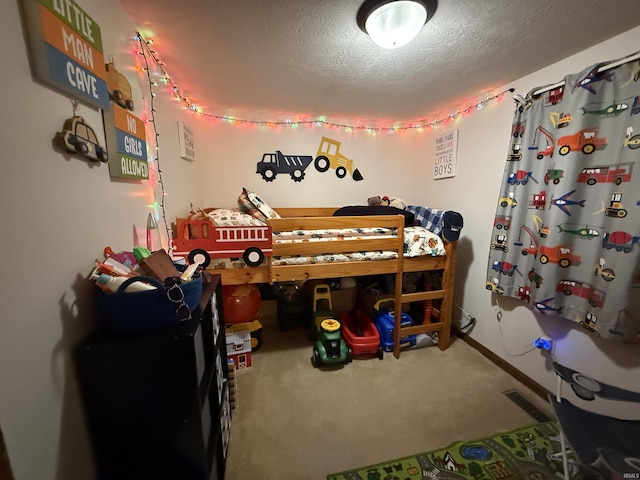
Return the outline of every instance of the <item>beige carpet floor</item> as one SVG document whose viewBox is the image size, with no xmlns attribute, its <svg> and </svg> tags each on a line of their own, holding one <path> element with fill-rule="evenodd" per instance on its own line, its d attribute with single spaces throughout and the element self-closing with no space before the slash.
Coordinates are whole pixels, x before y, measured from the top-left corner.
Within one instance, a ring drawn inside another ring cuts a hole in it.
<svg viewBox="0 0 640 480">
<path fill-rule="evenodd" d="M 314 369 L 311 364 L 312 345 L 301 328 L 285 332 L 272 328 L 264 328 L 264 347 L 253 355 L 253 366 L 237 372 L 238 403 L 233 413 L 225 480 L 325 480 L 327 474 L 368 465 L 446 446 L 456 440 L 481 438 L 534 423 L 535 419 L 502 393 L 514 389 L 533 405 L 551 417 L 551 410 L 547 402 L 509 375 L 463 341 L 455 337 L 450 348 L 444 352 L 435 347 L 403 351 L 399 360 L 386 353 L 384 359 L 357 359 L 342 368 L 330 370 Z"/>
</svg>

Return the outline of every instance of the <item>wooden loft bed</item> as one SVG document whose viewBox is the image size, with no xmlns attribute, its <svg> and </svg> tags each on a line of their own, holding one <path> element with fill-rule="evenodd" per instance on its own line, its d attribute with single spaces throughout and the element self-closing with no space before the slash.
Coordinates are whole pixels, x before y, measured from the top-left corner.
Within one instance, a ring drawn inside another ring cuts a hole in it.
<svg viewBox="0 0 640 480">
<path fill-rule="evenodd" d="M 448 242 L 443 239 L 446 254 L 442 256 L 429 256 L 407 257 L 403 256 L 404 242 L 404 215 L 364 216 L 331 216 L 337 208 L 278 208 L 274 210 L 283 218 L 268 220 L 273 231 L 309 230 L 336 228 L 397 228 L 398 235 L 392 238 L 340 241 L 273 244 L 273 256 L 280 256 L 328 254 L 364 250 L 394 251 L 398 253 L 396 259 L 290 265 L 274 265 L 270 256 L 261 266 L 244 268 L 208 269 L 213 273 L 219 274 L 223 284 L 230 285 L 253 283 L 271 283 L 289 281 L 386 274 L 395 274 L 395 321 L 393 354 L 398 359 L 400 355 L 400 339 L 407 335 L 432 332 L 438 332 L 438 348 L 445 350 L 449 347 L 456 259 L 456 242 Z M 401 304 L 436 299 L 430 323 L 425 318 L 425 324 L 401 328 L 399 311 Z M 441 289 L 424 292 L 402 293 L 403 272 L 442 272 Z"/>
</svg>

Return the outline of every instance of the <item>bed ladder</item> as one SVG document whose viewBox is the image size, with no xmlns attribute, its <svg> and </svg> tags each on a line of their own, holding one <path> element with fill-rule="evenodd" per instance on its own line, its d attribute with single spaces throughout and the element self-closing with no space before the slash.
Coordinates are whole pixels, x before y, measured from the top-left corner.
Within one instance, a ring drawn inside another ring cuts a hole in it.
<svg viewBox="0 0 640 480">
<path fill-rule="evenodd" d="M 412 293 L 402 293 L 403 267 L 402 255 L 399 256 L 399 267 L 396 273 L 394 299 L 395 297 L 394 328 L 394 345 L 393 354 L 395 358 L 399 358 L 401 347 L 400 339 L 408 335 L 437 332 L 438 336 L 438 348 L 445 351 L 450 345 L 451 322 L 453 299 L 453 290 L 455 279 L 455 273 L 457 242 L 450 242 L 443 240 L 446 252 L 445 266 L 443 271 L 441 289 Z M 425 318 L 423 324 L 405 327 L 400 327 L 401 317 L 401 307 L 403 303 L 415 302 L 428 300 L 440 300 L 439 309 L 434 305 L 431 319 L 436 318 L 435 322 Z"/>
</svg>

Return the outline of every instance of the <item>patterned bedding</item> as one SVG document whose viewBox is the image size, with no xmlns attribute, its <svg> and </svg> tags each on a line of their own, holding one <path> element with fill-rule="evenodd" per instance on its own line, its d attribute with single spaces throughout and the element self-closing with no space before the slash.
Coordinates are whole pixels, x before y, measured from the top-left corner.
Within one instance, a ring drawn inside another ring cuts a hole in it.
<svg viewBox="0 0 640 480">
<path fill-rule="evenodd" d="M 273 232 L 273 244 L 304 242 L 366 240 L 368 238 L 392 238 L 396 236 L 395 229 L 375 228 L 358 228 L 352 229 L 302 230 L 283 232 Z M 390 251 L 377 251 L 365 252 L 360 251 L 351 253 L 329 254 L 324 254 L 308 256 L 272 257 L 272 265 L 292 265 L 345 262 L 371 260 L 381 260 L 397 258 L 396 252 Z M 413 226 L 404 228 L 404 257 L 431 256 L 445 256 L 445 247 L 439 236 L 420 226 Z M 213 259 L 209 268 L 219 269 L 232 268 L 241 268 L 245 266 L 242 259 Z"/>
</svg>

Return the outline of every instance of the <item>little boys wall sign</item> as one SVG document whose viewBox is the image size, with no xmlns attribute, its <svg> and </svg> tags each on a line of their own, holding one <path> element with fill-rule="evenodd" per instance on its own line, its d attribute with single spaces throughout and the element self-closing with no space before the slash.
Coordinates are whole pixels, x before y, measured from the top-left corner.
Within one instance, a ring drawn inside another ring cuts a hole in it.
<svg viewBox="0 0 640 480">
<path fill-rule="evenodd" d="M 458 131 L 455 129 L 444 133 L 436 137 L 435 144 L 434 173 L 434 179 L 446 178 L 455 176 L 456 172 L 457 156 L 457 139 Z"/>
</svg>

